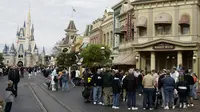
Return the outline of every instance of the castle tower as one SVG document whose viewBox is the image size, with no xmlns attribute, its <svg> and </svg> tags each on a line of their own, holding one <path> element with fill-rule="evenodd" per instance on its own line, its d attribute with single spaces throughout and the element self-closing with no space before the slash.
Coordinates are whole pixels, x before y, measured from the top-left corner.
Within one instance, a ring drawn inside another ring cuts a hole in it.
<svg viewBox="0 0 200 112">
<path fill-rule="evenodd" d="M 69 24 L 67 28 L 66 30 L 65 28 L 66 34 L 67 39 L 68 37 L 69 43 L 69 44 L 73 44 L 74 41 L 75 43 L 76 35 L 78 30 L 76 28 L 75 24 L 73 20 L 72 19 L 69 23 Z"/>
</svg>

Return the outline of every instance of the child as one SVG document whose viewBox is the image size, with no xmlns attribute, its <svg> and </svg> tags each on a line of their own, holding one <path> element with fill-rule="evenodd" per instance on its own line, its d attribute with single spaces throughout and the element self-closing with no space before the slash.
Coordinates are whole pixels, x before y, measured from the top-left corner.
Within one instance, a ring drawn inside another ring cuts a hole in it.
<svg viewBox="0 0 200 112">
<path fill-rule="evenodd" d="M 10 112 L 12 107 L 12 103 L 14 100 L 14 96 L 15 98 L 16 93 L 12 86 L 13 84 L 13 83 L 10 79 L 8 82 L 8 87 L 6 88 L 5 95 L 5 101 L 6 103 L 4 111 L 6 112 Z"/>
</svg>

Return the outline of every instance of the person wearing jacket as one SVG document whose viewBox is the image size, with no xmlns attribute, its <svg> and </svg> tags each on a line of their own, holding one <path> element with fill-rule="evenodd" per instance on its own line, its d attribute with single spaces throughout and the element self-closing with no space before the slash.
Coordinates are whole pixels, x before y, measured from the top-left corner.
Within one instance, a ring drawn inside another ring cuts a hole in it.
<svg viewBox="0 0 200 112">
<path fill-rule="evenodd" d="M 13 86 L 13 83 L 10 79 L 8 82 L 8 87 L 6 88 L 5 95 L 5 100 L 6 104 L 4 110 L 4 112 L 10 112 L 12 107 L 12 102 L 14 102 L 14 96 L 16 96 L 16 91 L 14 90 L 12 86 Z"/>
<path fill-rule="evenodd" d="M 180 108 L 187 108 L 187 94 L 189 90 L 189 85 L 187 85 L 187 83 L 184 78 L 180 79 L 182 78 L 178 79 L 181 81 L 177 82 L 176 87 L 176 88 L 178 92 L 179 98 Z"/>
<path fill-rule="evenodd" d="M 93 78 L 92 76 L 93 90 L 93 102 L 94 100 L 93 104 L 97 104 L 97 103 L 101 105 L 102 103 L 101 99 L 102 95 L 102 90 L 103 80 L 101 72 L 101 69 L 98 69 L 96 74 L 94 74 Z"/>
<path fill-rule="evenodd" d="M 105 72 L 103 74 L 103 91 L 104 97 L 103 95 L 104 99 L 103 97 L 104 101 L 104 105 L 109 106 L 111 106 L 113 102 L 112 101 L 112 95 L 113 97 L 112 90 L 112 84 L 113 76 L 110 71 L 108 67 Z"/>
<path fill-rule="evenodd" d="M 116 71 L 112 81 L 112 85 L 113 97 L 113 104 L 112 108 L 115 109 L 119 109 L 119 101 L 120 97 L 121 87 L 120 74 L 119 75 L 118 71 Z"/>
<path fill-rule="evenodd" d="M 67 89 L 68 93 L 70 89 L 69 88 L 68 81 L 69 83 L 69 74 L 64 70 L 63 70 L 61 75 L 60 75 L 59 79 L 61 79 L 62 84 L 61 88 L 62 86 L 62 91 L 66 91 L 64 90 Z"/>
<path fill-rule="evenodd" d="M 125 88 L 127 92 L 128 100 L 127 104 L 128 106 L 128 110 L 132 110 L 130 109 L 134 110 L 138 110 L 138 107 L 136 107 L 136 95 L 137 83 L 137 79 L 134 75 L 134 70 L 132 69 L 130 69 L 128 74 L 125 78 L 123 82 L 123 88 Z"/>
<path fill-rule="evenodd" d="M 14 83 L 12 85 L 14 89 L 16 92 L 15 97 L 17 97 L 18 83 L 20 82 L 20 78 L 19 71 L 14 65 L 9 71 L 8 76 L 8 80 L 10 80 Z"/>
<path fill-rule="evenodd" d="M 142 83 L 144 87 L 144 92 L 143 105 L 143 109 L 146 110 L 148 108 L 151 110 L 153 110 L 153 94 L 155 90 L 154 88 L 155 84 L 155 80 L 153 75 L 152 77 L 152 75 L 149 71 L 149 73 L 146 73 L 148 74 L 144 76 Z M 148 103 L 148 107 L 145 106 L 147 106 L 147 101 Z"/>
<path fill-rule="evenodd" d="M 167 110 L 169 109 L 169 104 L 173 104 L 172 107 L 174 109 L 175 109 L 174 100 L 174 95 L 175 83 L 175 79 L 171 77 L 169 71 L 166 75 L 166 77 L 162 80 L 164 92 L 165 98 L 165 105 L 164 109 L 168 109 Z"/>
<path fill-rule="evenodd" d="M 158 79 L 158 88 L 161 92 L 162 96 L 162 103 L 161 107 L 165 107 L 165 97 L 163 85 L 163 81 L 161 81 L 165 78 L 166 74 L 166 70 L 164 68 L 160 75 Z"/>
</svg>

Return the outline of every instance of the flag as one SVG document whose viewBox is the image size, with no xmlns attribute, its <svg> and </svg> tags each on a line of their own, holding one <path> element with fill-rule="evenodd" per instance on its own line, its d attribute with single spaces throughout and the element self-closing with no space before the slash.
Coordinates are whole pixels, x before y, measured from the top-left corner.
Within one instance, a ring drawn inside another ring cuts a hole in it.
<svg viewBox="0 0 200 112">
<path fill-rule="evenodd" d="M 72 7 L 73 12 L 76 12 L 76 10 Z"/>
</svg>

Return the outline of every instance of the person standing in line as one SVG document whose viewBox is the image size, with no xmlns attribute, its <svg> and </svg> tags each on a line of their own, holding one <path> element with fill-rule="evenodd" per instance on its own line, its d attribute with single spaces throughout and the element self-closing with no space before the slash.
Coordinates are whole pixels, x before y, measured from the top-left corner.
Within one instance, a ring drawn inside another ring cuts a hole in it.
<svg viewBox="0 0 200 112">
<path fill-rule="evenodd" d="M 127 94 L 126 89 L 122 87 L 123 99 L 124 103 L 127 99 Z M 122 84 L 123 86 L 123 82 L 126 77 L 128 74 L 128 72 L 125 72 L 124 76 L 122 78 Z"/>
<path fill-rule="evenodd" d="M 138 86 L 137 89 L 138 87 L 139 96 L 142 96 L 143 90 L 143 86 L 142 82 L 144 75 L 142 69 L 141 72 L 138 76 L 137 79 L 138 84 L 137 82 Z"/>
<path fill-rule="evenodd" d="M 166 76 L 162 81 L 163 81 L 163 86 L 165 98 L 165 105 L 164 109 L 167 109 L 168 111 L 170 105 L 171 107 L 172 105 L 172 109 L 175 109 L 174 100 L 174 96 L 175 82 L 174 78 L 171 77 L 169 71 Z"/>
<path fill-rule="evenodd" d="M 102 105 L 101 96 L 102 98 L 102 92 L 103 80 L 101 72 L 101 69 L 98 69 L 96 74 L 94 74 L 93 78 L 92 76 L 93 90 L 93 104 L 97 104 L 97 103 L 101 105 Z"/>
<path fill-rule="evenodd" d="M 104 104 L 102 105 L 111 106 L 113 102 L 112 101 L 113 94 L 112 91 L 112 84 L 113 76 L 110 71 L 109 68 L 106 68 L 106 70 L 103 74 L 103 94 L 104 94 L 103 98 L 104 100 Z"/>
<path fill-rule="evenodd" d="M 194 106 L 193 101 L 193 93 L 192 89 L 193 91 L 194 80 L 192 76 L 191 75 L 191 71 L 190 70 L 186 70 L 184 76 L 185 81 L 186 81 L 187 86 L 189 86 L 189 89 L 187 101 L 187 106 L 190 107 L 190 106 L 193 107 Z"/>
<path fill-rule="evenodd" d="M 187 83 L 182 75 L 181 77 L 183 77 L 183 78 L 179 78 L 180 80 L 181 81 L 177 82 L 176 86 L 177 92 L 178 90 L 179 100 L 180 108 L 187 108 L 187 98 L 188 94 L 187 94 L 189 91 L 189 85 L 187 85 Z"/>
<path fill-rule="evenodd" d="M 153 110 L 153 94 L 155 90 L 154 87 L 155 85 L 154 76 L 151 76 L 153 75 L 149 72 L 147 72 L 147 75 L 145 75 L 142 82 L 144 87 L 144 92 L 143 105 L 143 109 L 146 110 L 148 108 L 149 110 Z M 147 105 L 148 103 L 148 106 Z"/>
<path fill-rule="evenodd" d="M 16 96 L 16 92 L 13 88 L 12 85 L 13 87 L 13 83 L 10 79 L 8 82 L 8 87 L 6 88 L 5 95 L 5 100 L 6 104 L 5 107 L 4 112 L 10 112 L 12 107 L 12 102 L 14 102 L 14 96 Z"/>
<path fill-rule="evenodd" d="M 10 70 L 8 74 L 8 80 L 10 80 L 14 83 L 12 84 L 14 89 L 16 92 L 15 97 L 17 97 L 18 83 L 20 82 L 20 78 L 19 71 L 14 65 Z"/>
<path fill-rule="evenodd" d="M 164 68 L 158 79 L 158 88 L 161 92 L 162 96 L 162 103 L 161 107 L 165 107 L 165 97 L 163 85 L 163 81 L 162 81 L 166 76 L 166 71 Z"/>
<path fill-rule="evenodd" d="M 113 98 L 113 104 L 112 108 L 115 109 L 119 109 L 119 104 L 120 106 L 119 101 L 120 97 L 121 87 L 120 74 L 117 72 L 116 72 L 113 79 L 112 84 Z"/>
<path fill-rule="evenodd" d="M 132 110 L 130 109 L 134 110 L 138 110 L 138 107 L 136 107 L 136 95 L 137 83 L 137 79 L 134 75 L 134 71 L 135 70 L 131 69 L 130 68 L 129 73 L 126 77 L 123 82 L 123 88 L 125 88 L 127 93 L 128 99 L 127 106 L 128 104 L 128 110 Z"/>
<path fill-rule="evenodd" d="M 196 100 L 198 99 L 197 95 L 198 83 L 199 85 L 198 80 L 198 78 L 195 72 L 194 74 L 193 72 L 192 76 L 194 80 L 194 84 L 192 90 L 193 95 L 193 99 Z"/>
</svg>

